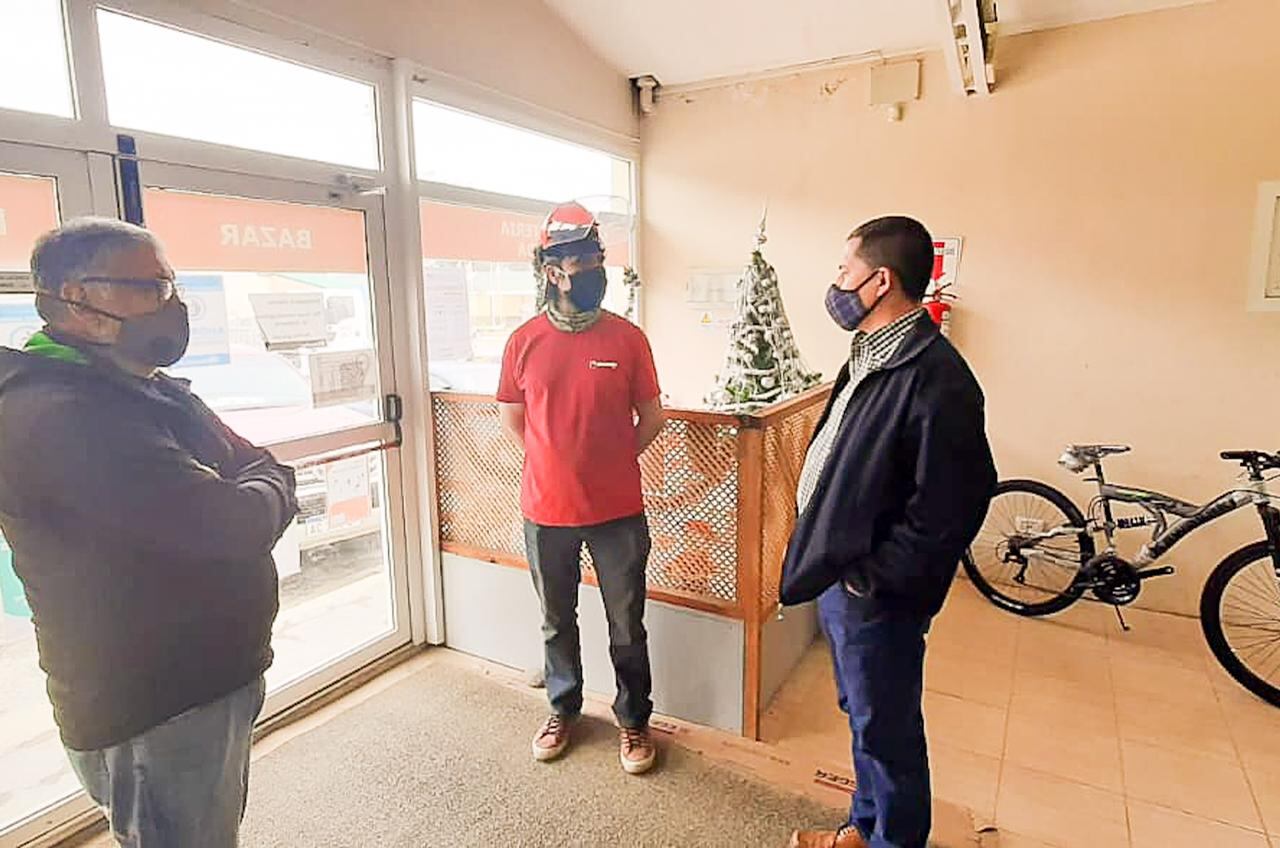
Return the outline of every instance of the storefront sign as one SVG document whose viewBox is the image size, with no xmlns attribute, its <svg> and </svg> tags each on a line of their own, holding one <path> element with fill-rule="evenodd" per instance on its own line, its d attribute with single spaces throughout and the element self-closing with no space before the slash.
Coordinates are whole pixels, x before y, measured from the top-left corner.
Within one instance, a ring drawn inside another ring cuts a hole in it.
<svg viewBox="0 0 1280 848">
<path fill-rule="evenodd" d="M 377 393 L 377 363 L 373 349 L 316 353 L 308 357 L 314 407 L 324 407 L 357 403 L 375 398 Z"/>
<path fill-rule="evenodd" d="M 144 196 L 147 226 L 161 239 L 171 265 L 184 271 L 365 273 L 367 255 L 363 212 L 355 210 L 155 189 L 146 190 Z"/>
</svg>

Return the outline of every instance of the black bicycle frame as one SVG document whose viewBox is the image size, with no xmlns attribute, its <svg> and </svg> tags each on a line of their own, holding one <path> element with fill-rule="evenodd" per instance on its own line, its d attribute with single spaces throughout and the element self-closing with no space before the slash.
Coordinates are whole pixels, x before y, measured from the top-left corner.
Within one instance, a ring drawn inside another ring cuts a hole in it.
<svg viewBox="0 0 1280 848">
<path fill-rule="evenodd" d="M 1280 580 L 1280 510 L 1269 504 L 1260 504 L 1258 510 L 1264 526 L 1277 579 Z"/>
</svg>

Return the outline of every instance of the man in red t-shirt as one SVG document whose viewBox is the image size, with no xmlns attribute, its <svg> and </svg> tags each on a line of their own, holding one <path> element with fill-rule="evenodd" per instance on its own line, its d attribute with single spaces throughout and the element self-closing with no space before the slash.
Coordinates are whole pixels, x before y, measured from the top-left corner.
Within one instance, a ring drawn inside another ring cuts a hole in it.
<svg viewBox="0 0 1280 848">
<path fill-rule="evenodd" d="M 605 289 L 604 250 L 593 215 L 580 205 L 571 203 L 553 209 L 543 226 L 534 262 L 546 289 L 546 309 L 514 332 L 505 349 L 497 398 L 504 431 L 525 450 L 521 497 L 529 569 L 542 607 L 546 686 L 552 711 L 533 739 L 533 756 L 540 761 L 555 759 L 567 748 L 571 725 L 583 707 L 583 678 L 576 611 L 583 544 L 590 551 L 607 617 L 617 692 L 613 709 L 620 728 L 620 760 L 627 773 L 639 774 L 652 767 L 656 753 L 649 731 L 651 676 L 643 618 L 650 537 L 644 513 L 638 457 L 663 428 L 664 418 L 653 358 L 645 334 L 627 320 L 600 308 Z"/>
</svg>

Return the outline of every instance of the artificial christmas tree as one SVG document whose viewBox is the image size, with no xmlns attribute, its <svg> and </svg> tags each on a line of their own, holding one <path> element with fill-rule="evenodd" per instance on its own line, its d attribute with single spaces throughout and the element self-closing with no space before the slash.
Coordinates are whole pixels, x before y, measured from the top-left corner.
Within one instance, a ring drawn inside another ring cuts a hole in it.
<svg viewBox="0 0 1280 848">
<path fill-rule="evenodd" d="M 807 370 L 793 336 L 782 300 L 776 272 L 762 256 L 762 247 L 767 240 L 763 217 L 751 259 L 738 286 L 737 313 L 729 332 L 729 343 L 725 363 L 717 378 L 716 387 L 706 400 L 715 409 L 733 412 L 748 412 L 798 394 L 818 383 L 821 375 Z"/>
</svg>

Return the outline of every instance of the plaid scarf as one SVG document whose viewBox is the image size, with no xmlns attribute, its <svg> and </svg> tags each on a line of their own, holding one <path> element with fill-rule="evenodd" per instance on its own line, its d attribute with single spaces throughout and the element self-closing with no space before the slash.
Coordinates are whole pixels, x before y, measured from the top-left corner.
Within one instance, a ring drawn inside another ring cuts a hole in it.
<svg viewBox="0 0 1280 848">
<path fill-rule="evenodd" d="M 556 298 L 548 298 L 545 311 L 549 320 L 554 327 L 562 332 L 575 333 L 583 332 L 596 324 L 603 314 L 603 309 L 598 308 L 585 312 L 566 312 L 561 310 Z"/>
</svg>

